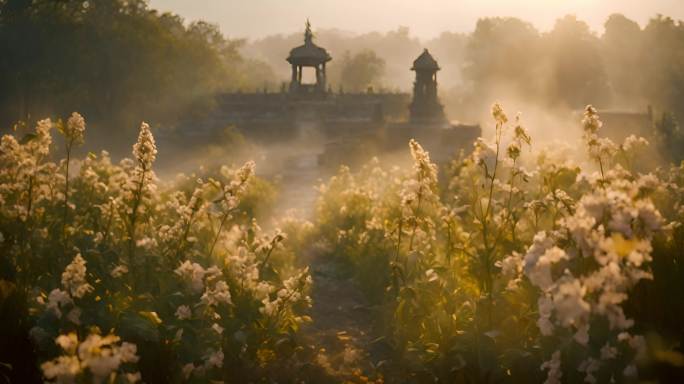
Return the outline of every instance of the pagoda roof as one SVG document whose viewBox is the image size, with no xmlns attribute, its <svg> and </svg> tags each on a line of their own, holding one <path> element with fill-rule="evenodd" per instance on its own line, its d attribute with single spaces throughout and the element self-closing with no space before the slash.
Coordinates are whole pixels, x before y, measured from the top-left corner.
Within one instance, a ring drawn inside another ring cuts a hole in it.
<svg viewBox="0 0 684 384">
<path fill-rule="evenodd" d="M 440 68 L 437 62 L 429 52 L 426 48 L 419 57 L 414 61 L 411 70 L 432 70 L 436 71 L 441 69 Z"/>
<path fill-rule="evenodd" d="M 304 41 L 304 44 L 296 47 L 291 50 L 287 59 L 291 64 L 306 65 L 317 65 L 333 60 L 325 48 L 320 47 L 313 43 L 313 34 L 311 31 L 311 25 L 307 19 Z"/>
</svg>

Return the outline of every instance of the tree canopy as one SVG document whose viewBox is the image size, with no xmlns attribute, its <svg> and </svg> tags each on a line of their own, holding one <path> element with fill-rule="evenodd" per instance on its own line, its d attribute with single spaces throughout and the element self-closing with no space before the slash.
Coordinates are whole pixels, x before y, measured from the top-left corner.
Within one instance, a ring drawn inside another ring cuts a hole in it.
<svg viewBox="0 0 684 384">
<path fill-rule="evenodd" d="M 0 112 L 5 126 L 18 120 L 30 120 L 37 116 L 64 115 L 73 110 L 83 111 L 93 126 L 117 131 L 131 127 L 144 118 L 160 125 L 176 121 L 187 113 L 200 113 L 210 107 L 215 91 L 224 89 L 261 88 L 269 81 L 273 82 L 274 76 L 268 65 L 243 58 L 238 50 L 245 41 L 226 39 L 214 25 L 199 21 L 186 24 L 178 15 L 158 12 L 149 8 L 145 0 L 105 0 L 93 1 L 71 0 L 5 0 L 0 3 L 0 87 Z"/>
</svg>

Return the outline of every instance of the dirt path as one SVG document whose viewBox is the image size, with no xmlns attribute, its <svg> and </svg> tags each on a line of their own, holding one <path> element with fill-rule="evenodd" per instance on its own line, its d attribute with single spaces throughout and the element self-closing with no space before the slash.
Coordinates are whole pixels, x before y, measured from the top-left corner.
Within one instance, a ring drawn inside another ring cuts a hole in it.
<svg viewBox="0 0 684 384">
<path fill-rule="evenodd" d="M 345 383 L 370 382 L 376 378 L 375 365 L 378 359 L 368 354 L 373 344 L 371 309 L 363 294 L 341 264 L 331 259 L 320 256 L 314 257 L 309 261 L 314 282 L 311 295 L 314 303 L 310 314 L 314 322 L 303 329 L 304 335 L 311 343 L 319 348 L 318 363 L 327 373 Z"/>
<path fill-rule="evenodd" d="M 340 383 L 368 383 L 377 378 L 375 366 L 378 360 L 377 345 L 373 343 L 372 325 L 372 309 L 346 267 L 341 263 L 323 255 L 314 247 L 303 255 L 302 263 L 310 266 L 313 282 L 311 295 L 313 302 L 310 314 L 313 322 L 302 328 L 303 336 L 308 344 L 314 346 L 318 351 L 316 362 L 326 373 L 329 377 Z M 311 219 L 317 195 L 313 187 L 319 178 L 327 176 L 317 164 L 317 160 L 320 148 L 312 147 L 291 152 L 283 152 L 282 158 L 272 160 L 279 165 L 277 171 L 282 179 L 281 189 L 278 203 L 275 208 L 276 216 L 286 214 L 289 209 L 295 209 L 298 216 Z"/>
</svg>

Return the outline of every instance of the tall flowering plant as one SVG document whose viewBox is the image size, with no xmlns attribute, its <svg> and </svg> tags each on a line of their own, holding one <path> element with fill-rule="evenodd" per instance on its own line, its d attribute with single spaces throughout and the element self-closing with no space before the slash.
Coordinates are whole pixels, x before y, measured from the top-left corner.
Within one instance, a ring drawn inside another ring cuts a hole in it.
<svg viewBox="0 0 684 384">
<path fill-rule="evenodd" d="M 397 364 L 386 364 L 385 375 L 399 379 L 409 377 L 462 382 L 519 379 L 552 383 L 566 380 L 598 382 L 636 379 L 639 364 L 649 352 L 631 308 L 653 275 L 654 247 L 672 243 L 671 232 L 677 233 L 677 220 L 680 202 L 672 202 L 664 195 L 678 196 L 679 170 L 673 167 L 668 175 L 641 174 L 635 163 L 647 141 L 631 135 L 620 145 L 600 136 L 601 121 L 595 108 L 588 106 L 581 125 L 588 157 L 571 158 L 557 149 L 532 151 L 532 139 L 518 116 L 511 122 L 499 104 L 493 105 L 494 140 L 476 140 L 472 154 L 456 159 L 447 170 L 447 182 L 440 182 L 427 153 L 414 140 L 409 143 L 414 167 L 384 171 L 376 160 L 356 174 L 345 168 L 323 187 L 316 226 L 332 253 L 349 260 L 362 284 L 366 275 L 374 275 L 376 285 L 363 284 L 376 298 L 379 280 L 385 288 L 379 318 Z M 659 212 L 668 212 L 668 220 Z"/>
<path fill-rule="evenodd" d="M 299 326 L 311 320 L 305 315 L 310 303 L 308 293 L 311 282 L 308 270 L 293 266 L 285 234 L 276 229 L 273 233 L 264 232 L 255 221 L 237 220 L 241 199 L 255 173 L 252 161 L 237 169 L 225 167 L 219 175 L 177 185 L 157 180 L 153 166 L 158 151 L 150 125 L 142 122 L 132 158 L 114 164 L 106 152 L 80 160 L 72 158 L 72 147 L 83 143 L 86 125 L 84 118 L 75 112 L 65 124 L 41 120 L 34 131 L 21 139 L 5 134 L 0 143 L 0 244 L 3 250 L 0 304 L 11 298 L 24 302 L 22 312 L 12 312 L 7 315 L 31 326 L 25 336 L 30 339 L 44 380 L 58 382 L 112 382 L 163 381 L 252 380 L 256 377 L 299 376 L 298 366 L 305 361 L 298 337 Z M 51 162 L 51 129 L 56 125 L 65 138 L 65 161 Z"/>
</svg>

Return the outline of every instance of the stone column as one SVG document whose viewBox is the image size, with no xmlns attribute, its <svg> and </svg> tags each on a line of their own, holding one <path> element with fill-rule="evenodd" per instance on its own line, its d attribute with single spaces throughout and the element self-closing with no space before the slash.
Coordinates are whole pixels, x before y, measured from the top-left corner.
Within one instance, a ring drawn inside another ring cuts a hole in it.
<svg viewBox="0 0 684 384">
<path fill-rule="evenodd" d="M 321 90 L 325 91 L 327 82 L 326 75 L 326 63 L 324 62 L 321 66 L 321 78 L 320 83 L 321 81 Z"/>
<path fill-rule="evenodd" d="M 294 64 L 292 64 L 292 72 L 291 81 L 289 87 L 290 92 L 294 92 L 296 90 L 297 84 L 297 66 Z"/>
</svg>

